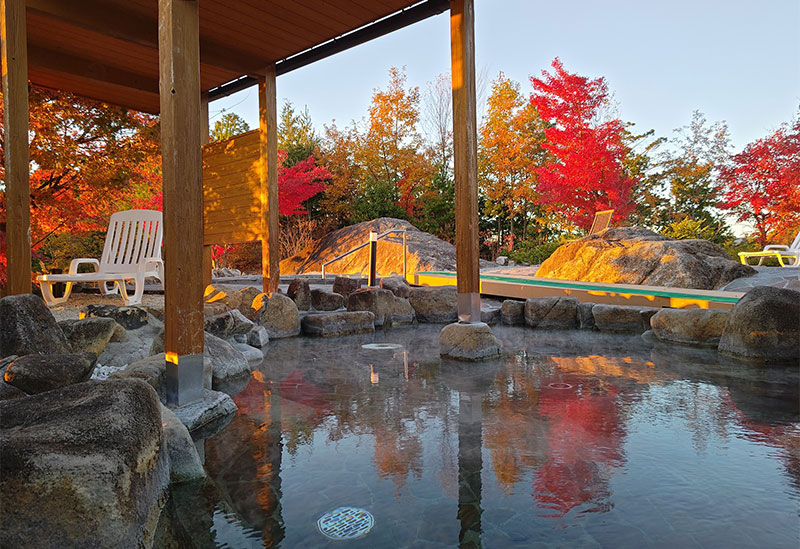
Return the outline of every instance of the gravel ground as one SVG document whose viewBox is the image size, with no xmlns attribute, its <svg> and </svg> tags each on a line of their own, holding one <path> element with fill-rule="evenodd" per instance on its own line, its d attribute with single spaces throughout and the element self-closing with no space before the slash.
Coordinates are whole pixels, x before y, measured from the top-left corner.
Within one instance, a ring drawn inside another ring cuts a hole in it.
<svg viewBox="0 0 800 549">
<path fill-rule="evenodd" d="M 57 321 L 73 319 L 78 319 L 80 310 L 86 306 L 92 304 L 96 304 L 115 305 L 119 306 L 123 305 L 122 298 L 118 295 L 113 295 L 105 296 L 100 294 L 84 293 L 77 293 L 73 292 L 66 303 L 55 307 L 51 307 L 50 310 Z M 157 307 L 163 307 L 164 301 L 164 296 L 159 294 L 144 294 L 142 301 L 142 305 Z"/>
</svg>

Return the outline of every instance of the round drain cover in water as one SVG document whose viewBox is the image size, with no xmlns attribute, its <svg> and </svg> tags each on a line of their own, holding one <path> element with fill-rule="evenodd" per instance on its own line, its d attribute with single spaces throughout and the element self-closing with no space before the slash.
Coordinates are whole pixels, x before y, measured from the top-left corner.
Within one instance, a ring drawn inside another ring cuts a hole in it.
<svg viewBox="0 0 800 549">
<path fill-rule="evenodd" d="M 362 345 L 362 349 L 375 350 L 394 350 L 401 349 L 402 345 L 398 344 L 386 343 L 374 343 L 370 344 L 366 344 Z"/>
<path fill-rule="evenodd" d="M 552 383 L 548 385 L 549 388 L 556 389 L 571 389 L 573 385 L 566 383 Z"/>
<path fill-rule="evenodd" d="M 362 509 L 351 507 L 340 507 L 324 515 L 319 519 L 317 524 L 319 529 L 322 534 L 331 539 L 338 540 L 350 540 L 359 538 L 367 534 L 374 527 L 374 517 L 367 511 Z"/>
</svg>

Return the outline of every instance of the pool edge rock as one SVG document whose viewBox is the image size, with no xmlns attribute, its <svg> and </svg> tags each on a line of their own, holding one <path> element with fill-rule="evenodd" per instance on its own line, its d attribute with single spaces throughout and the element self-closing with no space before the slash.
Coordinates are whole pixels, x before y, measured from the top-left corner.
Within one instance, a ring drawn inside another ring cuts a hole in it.
<svg viewBox="0 0 800 549">
<path fill-rule="evenodd" d="M 489 326 L 485 322 L 477 323 L 455 323 L 445 326 L 440 333 L 440 356 L 450 359 L 464 361 L 479 361 L 494 358 L 500 355 L 500 344 Z"/>
</svg>

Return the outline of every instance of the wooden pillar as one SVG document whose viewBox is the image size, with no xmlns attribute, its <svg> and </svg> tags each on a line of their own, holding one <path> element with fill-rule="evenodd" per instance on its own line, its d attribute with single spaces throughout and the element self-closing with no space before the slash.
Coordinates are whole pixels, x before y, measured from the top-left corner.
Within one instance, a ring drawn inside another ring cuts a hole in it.
<svg viewBox="0 0 800 549">
<path fill-rule="evenodd" d="M 474 9 L 474 0 L 450 0 L 452 83 L 453 97 L 454 161 L 457 281 L 459 322 L 480 322 L 479 257 L 478 210 L 476 93 L 475 88 Z"/>
<path fill-rule="evenodd" d="M 277 105 L 276 70 L 274 64 L 267 67 L 265 76 L 258 79 L 261 172 L 260 170 L 262 221 L 262 263 L 263 291 L 268 294 L 277 292 L 280 276 L 279 268 L 280 254 L 280 236 L 278 202 L 277 149 Z"/>
<path fill-rule="evenodd" d="M 201 92 L 201 113 L 200 118 L 201 126 L 200 130 L 201 140 L 201 144 L 204 145 L 210 142 L 209 117 L 209 100 L 207 92 Z M 212 283 L 212 272 L 213 268 L 212 261 L 212 245 L 203 245 L 203 265 L 202 270 L 204 291 Z"/>
<path fill-rule="evenodd" d="M 202 271 L 203 219 L 199 39 L 199 14 L 197 0 L 159 0 L 159 57 L 164 221 L 165 297 L 165 347 L 167 363 L 167 397 L 171 403 L 181 405 L 203 398 L 203 376 L 204 325 Z"/>
<path fill-rule="evenodd" d="M 0 0 L 0 28 L 2 47 L 2 83 L 4 103 L 5 143 L 6 224 L 7 263 L 7 295 L 31 293 L 31 259 L 28 131 L 29 127 L 26 22 L 24 0 Z"/>
</svg>

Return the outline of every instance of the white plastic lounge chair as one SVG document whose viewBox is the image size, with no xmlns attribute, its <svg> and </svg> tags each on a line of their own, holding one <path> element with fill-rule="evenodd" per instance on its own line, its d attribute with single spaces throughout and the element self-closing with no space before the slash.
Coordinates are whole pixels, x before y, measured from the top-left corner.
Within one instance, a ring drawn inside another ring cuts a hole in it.
<svg viewBox="0 0 800 549">
<path fill-rule="evenodd" d="M 77 282 L 98 282 L 101 292 L 105 295 L 120 293 L 126 306 L 141 303 L 145 277 L 155 277 L 163 282 L 163 263 L 161 257 L 161 249 L 163 225 L 161 212 L 148 210 L 128 210 L 113 214 L 110 220 L 101 259 L 85 258 L 72 259 L 68 274 L 47 274 L 37 276 L 45 302 L 50 306 L 58 305 L 67 301 L 71 292 L 73 284 Z M 53 283 L 67 283 L 63 297 L 57 298 L 53 296 L 52 287 Z M 95 266 L 95 272 L 85 273 L 77 273 L 80 264 L 91 264 Z M 129 297 L 125 280 L 134 280 L 134 293 Z"/>
<path fill-rule="evenodd" d="M 799 232 L 790 246 L 782 245 L 766 245 L 763 250 L 758 252 L 741 252 L 738 254 L 742 264 L 749 265 L 747 259 L 753 257 L 758 257 L 759 259 L 757 266 L 760 266 L 765 258 L 770 257 L 776 257 L 781 267 L 792 267 L 796 268 L 800 267 L 800 232 Z"/>
<path fill-rule="evenodd" d="M 601 232 L 605 230 L 610 226 L 612 218 L 614 212 L 614 208 L 609 210 L 601 211 L 596 212 L 592 225 L 588 234 L 590 236 Z"/>
</svg>

